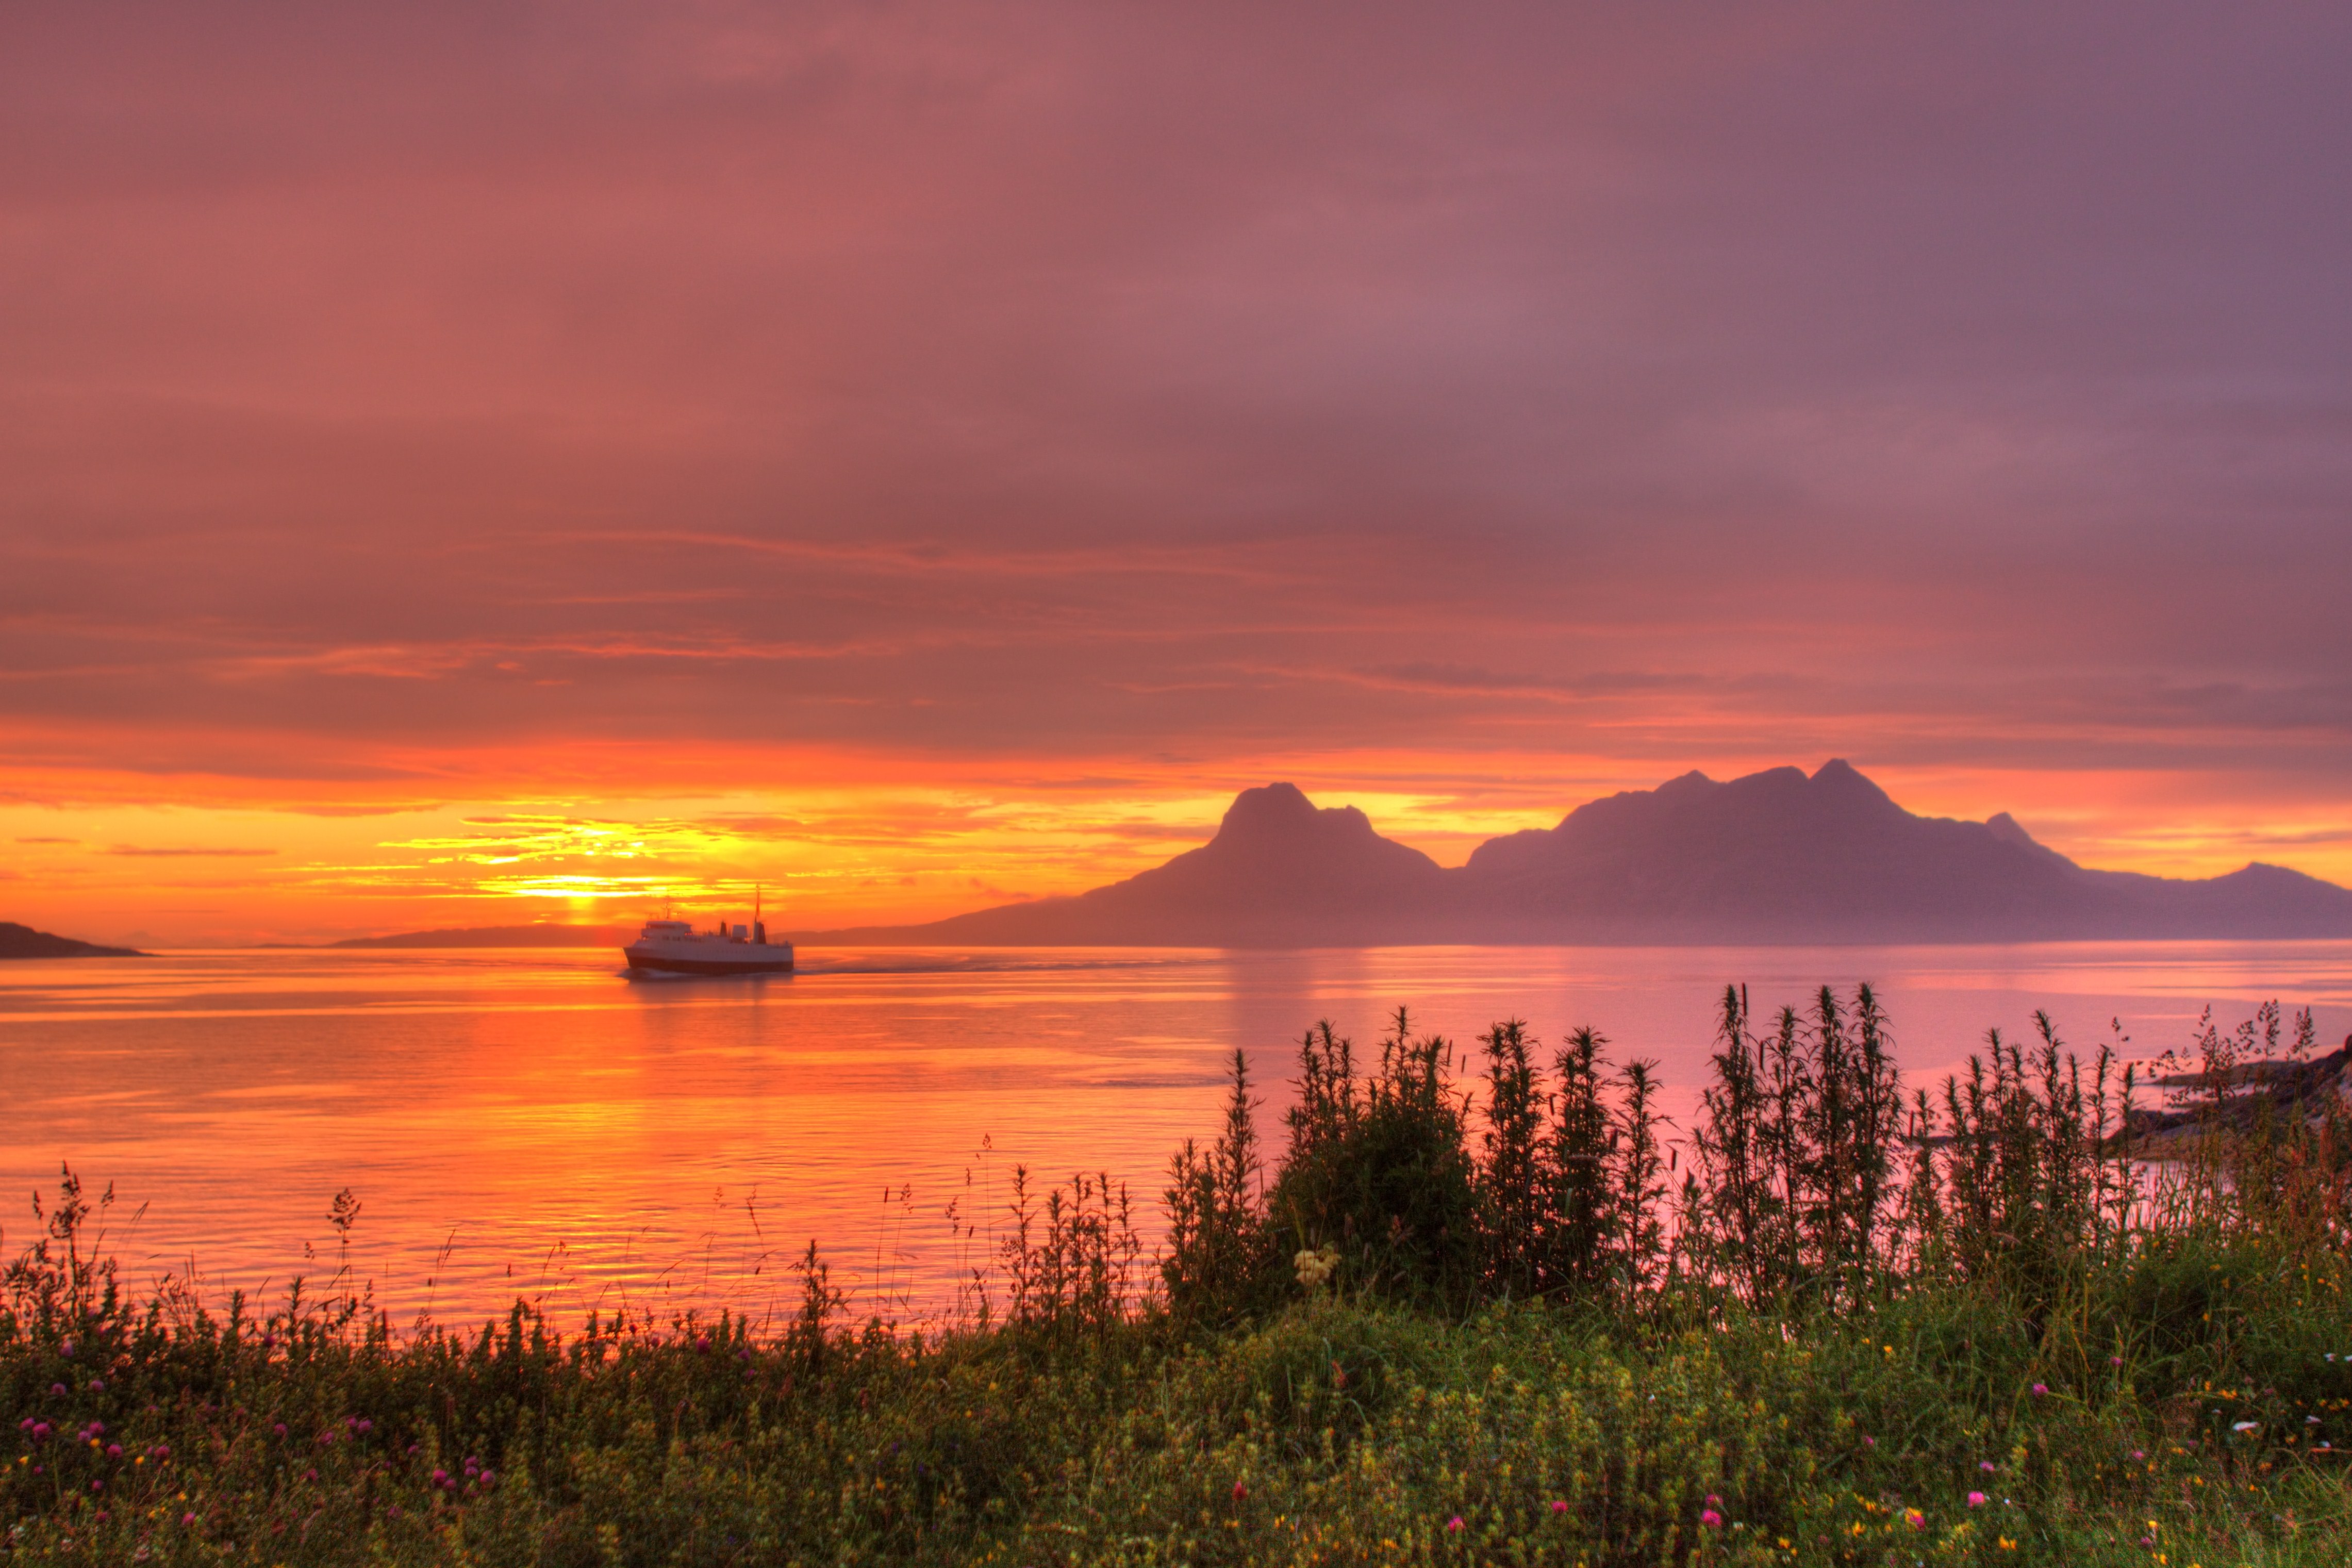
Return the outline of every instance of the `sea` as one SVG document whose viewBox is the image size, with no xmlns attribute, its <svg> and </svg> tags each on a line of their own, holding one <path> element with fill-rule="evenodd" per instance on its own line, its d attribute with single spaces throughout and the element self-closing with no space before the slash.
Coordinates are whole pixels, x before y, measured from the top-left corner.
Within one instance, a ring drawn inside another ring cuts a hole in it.
<svg viewBox="0 0 2352 1568">
<path fill-rule="evenodd" d="M 288 1289 L 367 1293 L 398 1328 L 483 1322 L 526 1300 L 568 1328 L 597 1314 L 790 1313 L 811 1243 L 855 1315 L 915 1325 L 970 1316 L 1011 1225 L 1016 1172 L 1036 1195 L 1081 1173 L 1125 1185 L 1146 1247 L 1157 1239 L 1169 1157 L 1183 1140 L 1215 1136 L 1236 1051 L 1247 1061 L 1269 1155 L 1278 1152 L 1299 1035 L 1327 1019 L 1369 1054 L 1396 1009 L 1467 1048 L 1495 1020 L 1522 1019 L 1547 1045 L 1578 1025 L 1599 1029 L 1614 1061 L 1652 1061 L 1683 1126 L 1706 1075 L 1722 989 L 1743 983 L 1757 1015 L 1868 980 L 1892 1015 L 1898 1065 L 1915 1083 L 1940 1082 L 1995 1029 L 2017 1039 L 2044 1009 L 2070 1045 L 2147 1059 L 2189 1042 L 2205 1010 L 2230 1028 L 2267 999 L 2314 1010 L 2323 1051 L 2352 1030 L 2352 942 L 1745 948 L 1437 947 L 1265 952 L 1108 949 L 804 951 L 799 974 L 764 978 L 634 980 L 608 950 L 176 950 L 144 958 L 0 963 L 0 1260 L 33 1241 L 69 1166 L 98 1209 L 91 1227 L 134 1292 L 171 1281 L 200 1299 L 282 1304 Z M 331 1214 L 346 1191 L 357 1216 L 339 1228 Z"/>
</svg>

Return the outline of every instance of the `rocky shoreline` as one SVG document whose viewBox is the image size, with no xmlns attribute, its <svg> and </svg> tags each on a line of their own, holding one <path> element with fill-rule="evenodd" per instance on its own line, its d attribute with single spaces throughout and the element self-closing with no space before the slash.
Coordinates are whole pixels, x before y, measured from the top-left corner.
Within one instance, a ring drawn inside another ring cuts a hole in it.
<svg viewBox="0 0 2352 1568">
<path fill-rule="evenodd" d="M 2246 1133 L 2268 1119 L 2282 1121 L 2291 1118 L 2315 1125 L 2333 1113 L 2352 1113 L 2352 1036 L 2347 1036 L 2344 1048 L 2306 1061 L 2265 1061 L 2241 1064 L 2229 1070 L 2217 1097 L 2213 1074 L 2203 1072 L 2171 1075 L 2154 1081 L 2158 1089 L 2196 1093 L 2195 1102 L 2169 1110 L 2136 1109 L 2127 1115 L 2121 1137 L 2132 1153 L 2158 1159 L 2183 1153 L 2211 1132 Z"/>
</svg>

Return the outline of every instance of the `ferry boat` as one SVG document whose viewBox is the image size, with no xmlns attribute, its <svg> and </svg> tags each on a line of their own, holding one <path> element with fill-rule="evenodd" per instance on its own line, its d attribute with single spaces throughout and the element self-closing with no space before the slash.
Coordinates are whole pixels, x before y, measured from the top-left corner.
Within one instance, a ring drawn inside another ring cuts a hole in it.
<svg viewBox="0 0 2352 1568">
<path fill-rule="evenodd" d="M 636 940 L 623 947 L 630 970 L 706 976 L 732 976 L 792 972 L 795 964 L 791 943 L 770 943 L 755 904 L 755 916 L 751 925 L 720 924 L 714 931 L 697 932 L 688 922 L 671 919 L 646 921 Z"/>
</svg>

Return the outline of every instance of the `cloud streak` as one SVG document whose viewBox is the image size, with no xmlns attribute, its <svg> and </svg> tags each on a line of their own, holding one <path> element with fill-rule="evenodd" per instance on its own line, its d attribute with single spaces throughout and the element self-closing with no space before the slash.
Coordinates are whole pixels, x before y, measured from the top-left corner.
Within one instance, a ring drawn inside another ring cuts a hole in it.
<svg viewBox="0 0 2352 1568">
<path fill-rule="evenodd" d="M 269 848 L 253 848 L 112 845 L 103 852 L 115 857 L 173 859 L 196 858 L 257 858 L 275 855 L 278 852 Z"/>
</svg>

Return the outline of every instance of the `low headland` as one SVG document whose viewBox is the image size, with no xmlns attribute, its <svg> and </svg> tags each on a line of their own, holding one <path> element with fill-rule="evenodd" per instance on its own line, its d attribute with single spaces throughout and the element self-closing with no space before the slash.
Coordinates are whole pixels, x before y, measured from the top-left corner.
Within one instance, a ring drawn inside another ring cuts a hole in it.
<svg viewBox="0 0 2352 1568">
<path fill-rule="evenodd" d="M 1223 1127 L 1175 1152 L 1161 1195 L 1165 1239 L 1147 1249 L 1138 1198 L 1101 1176 L 1045 1188 L 1024 1176 L 960 1322 L 908 1328 L 863 1315 L 812 1245 L 776 1317 L 548 1320 L 520 1304 L 499 1322 L 395 1329 L 345 1266 L 269 1303 L 131 1287 L 100 1241 L 110 1201 L 66 1176 L 0 1283 L 0 1396 L 16 1449 L 0 1470 L 0 1554 L 21 1563 L 631 1564 L 865 1563 L 2337 1564 L 2352 1560 L 2351 1122 L 2341 1058 L 2319 1055 L 2311 1018 L 2269 1007 L 2234 1031 L 2209 1025 L 2160 1085 L 2056 1038 L 1999 1039 L 1934 1092 L 1902 1086 L 1879 1003 L 1866 988 L 1757 1019 L 1737 988 L 1725 994 L 1711 1080 L 1687 1128 L 1664 1124 L 1652 1071 L 1588 1029 L 1541 1048 L 1513 1020 L 1465 1045 L 1414 1031 L 1407 1016 L 1363 1050 L 1321 1026 L 1302 1040 L 1282 1147 L 1261 1148 L 1238 1055 Z M 346 1236 L 364 1217 L 347 1193 L 327 1217 Z"/>
<path fill-rule="evenodd" d="M 148 956 L 138 949 L 100 945 L 44 932 L 15 922 L 0 921 L 0 959 L 43 959 L 96 957 L 136 957 Z"/>
</svg>

